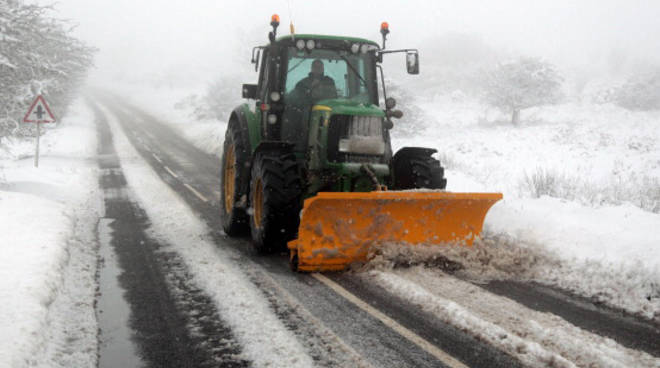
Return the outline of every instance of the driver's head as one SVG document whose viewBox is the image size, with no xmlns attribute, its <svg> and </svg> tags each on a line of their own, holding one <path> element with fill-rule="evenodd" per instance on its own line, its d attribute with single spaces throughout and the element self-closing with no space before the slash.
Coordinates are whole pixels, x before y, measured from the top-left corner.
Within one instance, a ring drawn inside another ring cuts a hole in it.
<svg viewBox="0 0 660 368">
<path fill-rule="evenodd" d="M 319 59 L 315 59 L 312 64 L 311 67 L 311 73 L 314 77 L 318 78 L 322 76 L 324 72 L 324 66 L 323 62 Z"/>
</svg>

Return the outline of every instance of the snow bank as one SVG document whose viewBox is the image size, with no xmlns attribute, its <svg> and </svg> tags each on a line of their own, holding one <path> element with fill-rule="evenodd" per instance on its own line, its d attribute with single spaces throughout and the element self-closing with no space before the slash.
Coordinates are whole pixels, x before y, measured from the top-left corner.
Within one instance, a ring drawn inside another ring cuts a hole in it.
<svg viewBox="0 0 660 368">
<path fill-rule="evenodd" d="M 13 142 L 0 162 L 3 168 L 3 180 L 0 184 L 0 301 L 0 367 L 46 366 L 50 367 L 89 366 L 96 365 L 96 321 L 94 313 L 95 271 L 96 265 L 94 229 L 98 216 L 100 198 L 97 189 L 95 132 L 92 113 L 79 99 L 72 106 L 58 128 L 48 128 L 46 135 L 42 137 L 40 168 L 33 168 L 33 157 L 27 156 L 29 142 Z"/>
<path fill-rule="evenodd" d="M 245 358 L 251 360 L 258 367 L 308 367 L 313 365 L 312 359 L 308 356 L 292 332 L 285 327 L 270 308 L 268 302 L 235 262 L 236 256 L 231 250 L 220 248 L 209 238 L 209 229 L 192 213 L 190 209 L 174 191 L 166 185 L 138 154 L 129 142 L 118 124 L 116 118 L 105 111 L 112 130 L 115 144 L 127 181 L 150 218 L 152 225 L 148 233 L 165 244 L 169 244 L 185 261 L 199 286 L 213 299 L 223 319 L 227 321 L 242 347 Z"/>
</svg>

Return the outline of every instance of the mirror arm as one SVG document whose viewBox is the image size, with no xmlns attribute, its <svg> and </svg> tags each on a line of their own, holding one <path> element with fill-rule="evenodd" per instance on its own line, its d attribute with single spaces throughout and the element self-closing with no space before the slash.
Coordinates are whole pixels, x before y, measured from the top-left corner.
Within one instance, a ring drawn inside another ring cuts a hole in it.
<svg viewBox="0 0 660 368">
<path fill-rule="evenodd" d="M 409 52 L 418 52 L 418 49 L 401 49 L 397 50 L 381 50 L 376 52 L 381 55 L 386 54 L 394 53 Z"/>
</svg>

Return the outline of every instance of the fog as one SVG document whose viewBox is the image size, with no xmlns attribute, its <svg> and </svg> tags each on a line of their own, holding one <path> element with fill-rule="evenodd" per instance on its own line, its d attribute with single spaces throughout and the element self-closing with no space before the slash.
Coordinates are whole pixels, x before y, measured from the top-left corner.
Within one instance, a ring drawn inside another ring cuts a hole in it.
<svg viewBox="0 0 660 368">
<path fill-rule="evenodd" d="M 303 1 L 299 0 L 245 1 L 180 0 L 158 1 L 101 0 L 62 0 L 55 4 L 55 14 L 76 24 L 75 35 L 99 49 L 92 77 L 97 81 L 170 79 L 173 83 L 198 84 L 221 74 L 248 70 L 251 47 L 266 42 L 271 14 L 278 13 L 282 21 L 278 34 L 289 34 L 289 21 L 294 21 L 297 33 L 314 33 L 358 36 L 380 41 L 379 26 L 382 21 L 389 21 L 391 32 L 388 41 L 388 48 L 412 47 L 421 49 L 422 67 L 457 62 L 455 54 L 465 54 L 460 42 L 448 42 L 446 47 L 438 46 L 451 35 L 474 41 L 493 50 L 502 57 L 524 55 L 540 57 L 556 64 L 566 70 L 582 70 L 591 73 L 626 73 L 637 67 L 657 63 L 660 59 L 660 21 L 660 2 L 642 1 L 513 1 Z"/>
</svg>

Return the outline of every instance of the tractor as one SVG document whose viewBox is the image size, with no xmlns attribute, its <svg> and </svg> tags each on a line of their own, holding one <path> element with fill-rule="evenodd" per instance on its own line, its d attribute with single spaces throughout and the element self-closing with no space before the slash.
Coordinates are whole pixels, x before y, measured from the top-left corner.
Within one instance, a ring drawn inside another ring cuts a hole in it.
<svg viewBox="0 0 660 368">
<path fill-rule="evenodd" d="M 254 249 L 261 254 L 289 249 L 292 268 L 299 271 L 342 270 L 355 261 L 364 261 L 370 248 L 386 241 L 412 242 L 471 241 L 480 232 L 485 214 L 492 204 L 502 196 L 498 193 L 449 193 L 443 167 L 433 156 L 435 148 L 405 147 L 393 153 L 390 136 L 394 118 L 402 118 L 394 99 L 387 96 L 382 61 L 389 54 L 404 54 L 408 74 L 419 74 L 419 52 L 415 49 L 390 50 L 385 48 L 389 27 L 385 22 L 381 25 L 382 45 L 364 38 L 306 34 L 292 34 L 278 37 L 279 16 L 273 15 L 268 44 L 252 48 L 252 61 L 258 74 L 258 83 L 242 85 L 242 97 L 248 100 L 231 112 L 225 136 L 221 175 L 221 204 L 223 229 L 228 236 L 250 233 Z"/>
</svg>

